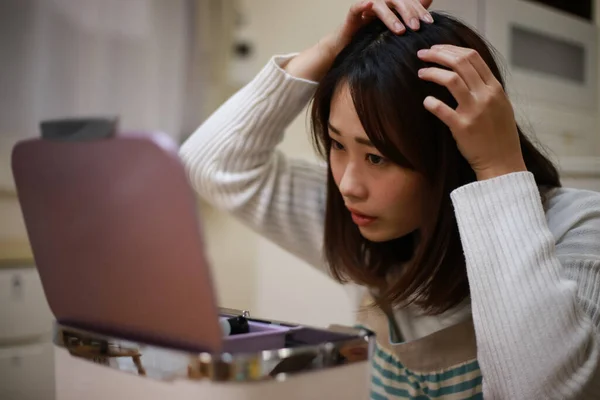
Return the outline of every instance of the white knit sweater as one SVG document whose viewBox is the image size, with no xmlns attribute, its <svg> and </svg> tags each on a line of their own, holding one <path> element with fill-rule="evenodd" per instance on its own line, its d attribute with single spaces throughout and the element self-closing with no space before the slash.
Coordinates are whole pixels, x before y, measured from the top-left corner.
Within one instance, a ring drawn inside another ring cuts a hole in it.
<svg viewBox="0 0 600 400">
<path fill-rule="evenodd" d="M 415 309 L 396 310 L 395 316 L 406 339 L 418 338 L 455 323 L 472 314 L 476 331 L 478 359 L 483 375 L 484 398 L 489 399 L 600 399 L 600 193 L 570 189 L 553 189 L 544 211 L 532 174 L 523 171 L 460 187 L 451 194 L 465 255 L 471 294 L 470 303 L 437 317 L 421 317 Z M 180 153 L 187 167 L 192 185 L 205 200 L 232 213 L 258 232 L 315 267 L 325 270 L 322 255 L 323 229 L 326 189 L 326 171 L 324 165 L 288 158 L 275 148 L 282 139 L 284 130 L 305 106 L 314 92 L 316 83 L 292 77 L 279 67 L 291 56 L 273 58 L 254 80 L 220 107 L 183 145 Z"/>
</svg>

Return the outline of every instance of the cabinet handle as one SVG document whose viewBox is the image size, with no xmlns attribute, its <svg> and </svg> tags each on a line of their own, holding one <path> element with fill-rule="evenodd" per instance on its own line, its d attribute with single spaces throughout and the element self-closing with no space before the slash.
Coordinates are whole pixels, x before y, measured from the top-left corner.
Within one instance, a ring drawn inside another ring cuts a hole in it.
<svg viewBox="0 0 600 400">
<path fill-rule="evenodd" d="M 21 274 L 16 274 L 12 276 L 11 285 L 11 297 L 15 300 L 22 300 L 24 296 L 24 283 Z"/>
</svg>

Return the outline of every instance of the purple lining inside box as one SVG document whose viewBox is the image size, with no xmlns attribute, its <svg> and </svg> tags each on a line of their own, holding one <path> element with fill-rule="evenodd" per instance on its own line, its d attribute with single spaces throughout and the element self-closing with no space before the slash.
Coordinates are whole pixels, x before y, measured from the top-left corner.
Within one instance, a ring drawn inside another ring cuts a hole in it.
<svg viewBox="0 0 600 400">
<path fill-rule="evenodd" d="M 224 338 L 223 351 L 230 353 L 250 353 L 268 350 L 275 350 L 285 348 L 290 343 L 309 345 L 313 345 L 328 342 L 334 342 L 349 339 L 353 337 L 352 335 L 301 326 L 284 326 L 273 324 L 251 321 L 249 321 L 250 329 L 250 333 L 237 335 L 228 336 Z"/>
<path fill-rule="evenodd" d="M 249 321 L 250 333 L 237 335 L 228 336 L 224 338 L 223 351 L 231 353 L 248 353 L 278 349 L 285 347 L 285 336 L 292 330 L 299 329 L 296 327 L 288 327 L 279 325 Z"/>
</svg>

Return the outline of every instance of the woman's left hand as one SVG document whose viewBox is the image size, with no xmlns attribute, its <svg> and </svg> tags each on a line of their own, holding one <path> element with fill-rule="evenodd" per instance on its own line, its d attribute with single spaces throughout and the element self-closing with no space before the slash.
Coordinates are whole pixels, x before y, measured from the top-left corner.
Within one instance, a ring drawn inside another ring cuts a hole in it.
<svg viewBox="0 0 600 400">
<path fill-rule="evenodd" d="M 421 60 L 450 68 L 451 71 L 435 67 L 420 69 L 419 74 L 420 78 L 446 87 L 458 102 L 458 106 L 455 110 L 435 97 L 429 96 L 424 100 L 424 106 L 450 128 L 460 151 L 475 172 L 479 181 L 514 172 L 527 171 L 521 151 L 519 137 L 512 106 L 501 85 L 481 57 L 475 50 L 449 45 L 436 45 L 428 49 L 419 51 L 418 56 Z"/>
</svg>

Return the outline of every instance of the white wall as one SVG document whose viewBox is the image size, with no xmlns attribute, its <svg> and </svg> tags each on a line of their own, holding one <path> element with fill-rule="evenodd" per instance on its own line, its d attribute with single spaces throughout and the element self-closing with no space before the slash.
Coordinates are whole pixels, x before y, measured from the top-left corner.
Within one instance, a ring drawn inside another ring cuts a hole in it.
<svg viewBox="0 0 600 400">
<path fill-rule="evenodd" d="M 201 207 L 202 222 L 205 229 L 205 243 L 212 266 L 212 277 L 215 284 L 218 298 L 218 304 L 223 307 L 238 309 L 255 309 L 255 300 L 257 291 L 256 278 L 258 272 L 256 266 L 258 239 L 256 235 L 247 228 L 231 217 L 204 204 Z"/>
</svg>

